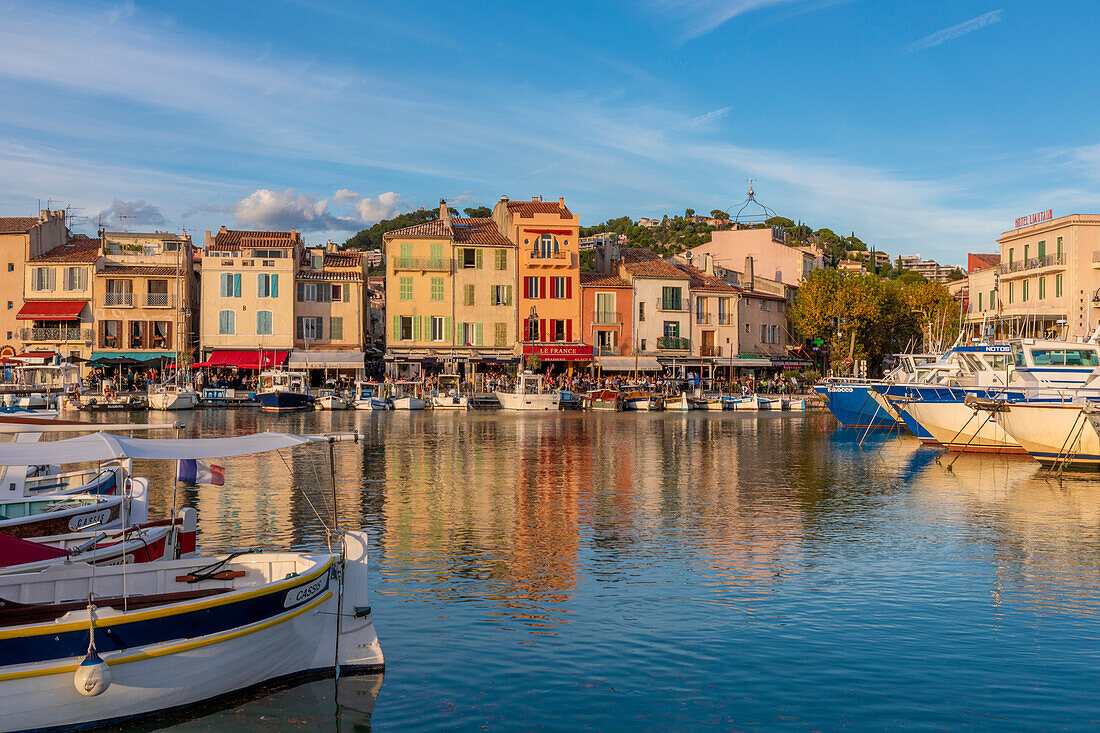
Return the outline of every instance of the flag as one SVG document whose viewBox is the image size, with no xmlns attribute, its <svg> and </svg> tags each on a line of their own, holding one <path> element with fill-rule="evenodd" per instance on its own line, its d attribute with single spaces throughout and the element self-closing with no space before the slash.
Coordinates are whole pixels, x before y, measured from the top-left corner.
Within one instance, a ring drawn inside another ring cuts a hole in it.
<svg viewBox="0 0 1100 733">
<path fill-rule="evenodd" d="M 177 478 L 178 482 L 209 484 L 220 486 L 224 485 L 225 472 L 223 467 L 197 460 L 189 459 L 178 461 Z"/>
</svg>

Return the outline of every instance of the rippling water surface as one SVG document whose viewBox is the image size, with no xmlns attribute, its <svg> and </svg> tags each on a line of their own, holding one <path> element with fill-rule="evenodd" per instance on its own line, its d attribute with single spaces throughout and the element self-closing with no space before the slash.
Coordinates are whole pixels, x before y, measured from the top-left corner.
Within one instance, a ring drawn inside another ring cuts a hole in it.
<svg viewBox="0 0 1100 733">
<path fill-rule="evenodd" d="M 860 447 L 861 432 L 839 430 L 827 415 L 504 413 L 316 413 L 276 416 L 252 410 L 205 411 L 183 416 L 190 436 L 219 436 L 269 430 L 304 432 L 359 429 L 366 440 L 337 446 L 339 525 L 368 529 L 373 541 L 372 606 L 388 667 L 384 678 L 313 682 L 177 725 L 182 729 L 253 729 L 280 723 L 330 730 L 573 729 L 1077 729 L 1100 724 L 1099 485 L 1091 476 L 1050 479 L 1028 460 L 963 455 L 950 470 L 911 437 L 872 436 Z M 326 454 L 299 450 L 226 460 L 227 486 L 184 491 L 178 501 L 199 509 L 202 547 L 324 547 L 323 521 L 332 521 Z M 138 467 L 155 478 L 154 515 L 171 505 L 170 467 L 152 464 Z"/>
</svg>

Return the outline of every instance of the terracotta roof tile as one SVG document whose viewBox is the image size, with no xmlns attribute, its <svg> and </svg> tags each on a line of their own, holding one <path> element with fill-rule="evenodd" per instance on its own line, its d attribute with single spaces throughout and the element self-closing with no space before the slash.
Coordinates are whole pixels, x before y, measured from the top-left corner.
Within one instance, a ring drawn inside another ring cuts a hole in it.
<svg viewBox="0 0 1100 733">
<path fill-rule="evenodd" d="M 513 246 L 511 240 L 501 234 L 492 218 L 486 217 L 477 217 L 473 218 L 453 218 L 455 236 L 454 241 L 458 243 L 491 245 L 500 246 Z"/>
<path fill-rule="evenodd" d="M 26 233 L 40 222 L 39 217 L 0 217 L 0 234 L 21 233 Z"/>
<path fill-rule="evenodd" d="M 558 202 L 544 201 L 508 201 L 506 205 L 509 212 L 524 218 L 530 218 L 538 214 L 559 214 L 560 218 L 565 219 L 572 219 L 573 215 L 565 205 Z"/>
<path fill-rule="evenodd" d="M 583 272 L 579 274 L 582 287 L 616 287 L 627 288 L 631 287 L 630 283 L 616 274 L 593 273 Z"/>
<path fill-rule="evenodd" d="M 99 273 L 110 276 L 127 275 L 154 276 L 176 276 L 177 272 L 176 268 L 171 266 L 119 265 L 108 265 Z"/>
<path fill-rule="evenodd" d="M 623 265 L 628 272 L 635 277 L 675 279 L 690 279 L 687 273 L 667 261 L 658 258 L 649 260 L 626 261 Z"/>
<path fill-rule="evenodd" d="M 247 247 L 262 248 L 269 248 L 292 247 L 301 243 L 301 236 L 299 232 L 272 231 L 220 230 L 216 235 L 214 243 L 207 249 L 211 251 L 234 250 Z"/>
<path fill-rule="evenodd" d="M 689 276 L 691 281 L 690 285 L 691 289 L 724 292 L 738 292 L 742 290 L 714 276 L 709 275 L 695 267 L 688 265 L 677 265 L 677 267 L 683 271 Z"/>
<path fill-rule="evenodd" d="M 75 235 L 67 243 L 54 248 L 30 260 L 32 262 L 71 262 L 92 263 L 100 256 L 100 240 L 91 238 L 84 235 Z"/>
<path fill-rule="evenodd" d="M 343 251 L 335 253 L 331 252 L 323 254 L 324 267 L 357 267 L 361 266 L 362 260 L 362 254 L 358 252 Z"/>
<path fill-rule="evenodd" d="M 427 238 L 453 238 L 453 230 L 451 226 L 446 224 L 440 219 L 430 221 L 391 231 L 384 234 L 384 239 L 389 239 L 397 237 L 406 238 L 426 237 Z"/>
<path fill-rule="evenodd" d="M 621 248 L 620 253 L 623 262 L 634 262 L 648 260 L 657 260 L 661 258 L 657 253 L 645 248 Z"/>
<path fill-rule="evenodd" d="M 362 273 L 357 271 L 315 271 L 308 270 L 297 273 L 296 280 L 309 281 L 362 281 Z"/>
</svg>

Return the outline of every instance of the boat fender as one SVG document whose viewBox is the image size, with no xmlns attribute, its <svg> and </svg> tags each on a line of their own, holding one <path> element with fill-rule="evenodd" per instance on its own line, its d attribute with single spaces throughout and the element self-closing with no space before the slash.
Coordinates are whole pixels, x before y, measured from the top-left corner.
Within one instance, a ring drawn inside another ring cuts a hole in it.
<svg viewBox="0 0 1100 733">
<path fill-rule="evenodd" d="M 111 682 L 111 675 L 109 666 L 98 655 L 92 646 L 78 667 L 74 676 L 74 685 L 77 691 L 82 695 L 90 697 L 98 696 L 107 690 Z"/>
<path fill-rule="evenodd" d="M 354 606 L 354 618 L 366 618 L 371 615 L 372 610 L 370 605 L 366 606 Z"/>
</svg>

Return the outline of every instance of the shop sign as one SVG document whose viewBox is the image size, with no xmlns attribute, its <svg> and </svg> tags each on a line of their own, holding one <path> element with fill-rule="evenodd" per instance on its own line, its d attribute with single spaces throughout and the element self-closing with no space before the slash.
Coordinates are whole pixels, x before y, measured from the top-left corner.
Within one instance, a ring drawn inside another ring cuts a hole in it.
<svg viewBox="0 0 1100 733">
<path fill-rule="evenodd" d="M 1049 210 L 1034 213 L 1020 217 L 1015 220 L 1015 227 L 1018 228 L 1052 220 L 1052 209 L 1047 209 Z"/>
</svg>

